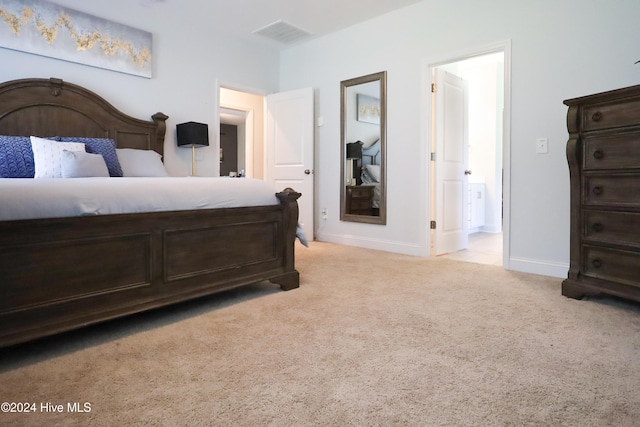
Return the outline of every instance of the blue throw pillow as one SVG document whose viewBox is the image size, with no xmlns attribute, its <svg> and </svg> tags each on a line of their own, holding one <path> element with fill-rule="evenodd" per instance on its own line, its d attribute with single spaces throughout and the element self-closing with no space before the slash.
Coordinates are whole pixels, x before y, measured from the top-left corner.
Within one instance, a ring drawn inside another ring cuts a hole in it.
<svg viewBox="0 0 640 427">
<path fill-rule="evenodd" d="M 35 174 L 35 168 L 33 152 L 31 146 L 30 138 L 22 136 L 10 136 L 0 135 L 0 178 L 33 178 Z"/>
<path fill-rule="evenodd" d="M 106 138 L 69 137 L 60 137 L 59 140 L 63 142 L 77 142 L 85 144 L 85 148 L 88 153 L 101 154 L 105 161 L 111 177 L 122 177 L 123 173 L 116 151 L 116 145 L 114 140 Z"/>
</svg>

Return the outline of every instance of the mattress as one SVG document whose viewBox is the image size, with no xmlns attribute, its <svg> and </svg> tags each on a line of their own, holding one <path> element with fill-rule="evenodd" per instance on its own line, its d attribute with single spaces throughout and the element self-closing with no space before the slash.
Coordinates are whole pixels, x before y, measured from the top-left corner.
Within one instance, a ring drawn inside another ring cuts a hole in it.
<svg viewBox="0 0 640 427">
<path fill-rule="evenodd" d="M 271 185 L 264 181 L 250 178 L 170 177 L 138 178 L 78 178 L 58 179 L 52 178 L 32 179 L 10 178 L 0 179 L 0 221 L 45 218 L 167 211 L 275 205 L 279 202 Z"/>
</svg>

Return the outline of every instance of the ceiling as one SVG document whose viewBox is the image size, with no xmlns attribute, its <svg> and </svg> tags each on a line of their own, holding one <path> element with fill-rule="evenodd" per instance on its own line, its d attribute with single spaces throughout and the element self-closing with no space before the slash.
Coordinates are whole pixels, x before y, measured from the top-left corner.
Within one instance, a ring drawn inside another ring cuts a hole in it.
<svg viewBox="0 0 640 427">
<path fill-rule="evenodd" d="M 175 7 L 188 8 L 196 2 L 199 16 L 206 17 L 207 23 L 215 27 L 217 31 L 233 37 L 250 41 L 266 43 L 275 48 L 282 49 L 301 41 L 328 34 L 412 4 L 418 3 L 423 0 L 205 0 L 201 1 L 187 0 L 139 0 L 140 6 L 171 9 Z M 255 31 L 281 20 L 295 29 L 302 30 L 305 37 L 287 42 L 279 42 L 255 33 Z"/>
</svg>

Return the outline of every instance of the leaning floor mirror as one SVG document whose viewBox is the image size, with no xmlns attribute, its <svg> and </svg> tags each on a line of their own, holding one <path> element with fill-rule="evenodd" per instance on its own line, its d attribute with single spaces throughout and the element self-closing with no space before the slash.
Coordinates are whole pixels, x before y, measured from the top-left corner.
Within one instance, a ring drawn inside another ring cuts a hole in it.
<svg viewBox="0 0 640 427">
<path fill-rule="evenodd" d="M 341 221 L 347 221 L 386 225 L 386 71 L 346 80 L 341 83 Z"/>
</svg>

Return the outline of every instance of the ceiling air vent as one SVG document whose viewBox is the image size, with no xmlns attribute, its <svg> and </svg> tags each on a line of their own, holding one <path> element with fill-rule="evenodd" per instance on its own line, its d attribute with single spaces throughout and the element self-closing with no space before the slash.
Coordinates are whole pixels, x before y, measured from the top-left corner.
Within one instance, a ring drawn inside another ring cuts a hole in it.
<svg viewBox="0 0 640 427">
<path fill-rule="evenodd" d="M 275 41 L 286 44 L 295 42 L 310 36 L 311 34 L 284 21 L 279 20 L 277 21 L 258 29 L 253 32 L 255 34 L 260 35 Z"/>
</svg>

